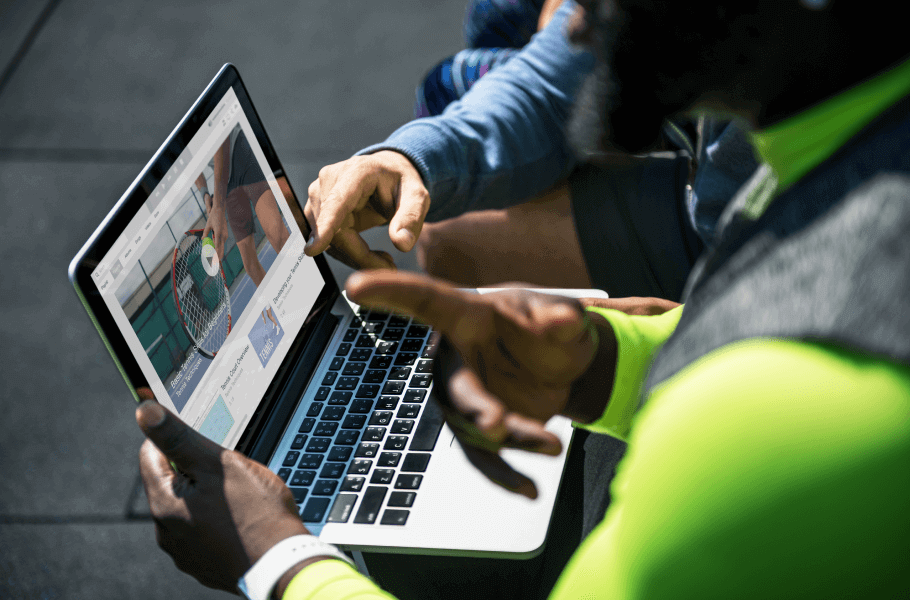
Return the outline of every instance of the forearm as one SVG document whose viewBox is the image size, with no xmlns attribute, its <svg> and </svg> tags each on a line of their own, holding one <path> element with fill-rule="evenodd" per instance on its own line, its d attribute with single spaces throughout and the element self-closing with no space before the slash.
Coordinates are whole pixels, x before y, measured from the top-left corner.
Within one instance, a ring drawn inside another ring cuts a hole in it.
<svg viewBox="0 0 910 600">
<path fill-rule="evenodd" d="M 293 568 L 280 580 L 273 597 L 285 600 L 336 600 L 341 597 L 350 600 L 394 600 L 393 596 L 384 591 L 368 578 L 360 574 L 349 565 L 339 560 L 314 558 Z"/>
<path fill-rule="evenodd" d="M 579 86 L 593 67 L 593 56 L 571 46 L 566 36 L 566 22 L 575 7 L 574 2 L 565 2 L 547 28 L 536 36 L 516 57 L 482 78 L 461 101 L 454 103 L 440 116 L 416 120 L 403 126 L 384 142 L 363 150 L 360 155 L 386 149 L 396 150 L 409 158 L 420 172 L 432 200 L 428 220 L 434 221 L 456 216 L 470 210 L 502 207 L 522 202 L 544 191 L 569 173 L 576 161 L 563 132 Z"/>
<path fill-rule="evenodd" d="M 598 348 L 596 356 L 583 376 L 573 384 L 569 401 L 562 413 L 589 429 L 624 439 L 631 426 L 631 421 L 640 404 L 640 391 L 652 359 L 675 328 L 682 313 L 681 306 L 657 315 L 631 315 L 619 310 L 588 306 L 587 313 L 598 332 Z"/>
<path fill-rule="evenodd" d="M 214 185 L 213 198 L 216 203 L 223 203 L 225 197 L 227 192 L 228 180 L 230 173 L 229 163 L 230 157 L 230 136 L 222 144 L 216 152 L 213 158 L 214 180 Z"/>
</svg>

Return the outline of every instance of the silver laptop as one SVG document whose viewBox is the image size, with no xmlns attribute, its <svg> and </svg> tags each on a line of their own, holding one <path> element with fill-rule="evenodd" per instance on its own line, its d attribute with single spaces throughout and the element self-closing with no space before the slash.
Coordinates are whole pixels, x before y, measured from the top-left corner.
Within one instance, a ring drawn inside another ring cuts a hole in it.
<svg viewBox="0 0 910 600">
<path fill-rule="evenodd" d="M 225 65 L 71 263 L 70 279 L 134 396 L 138 387 L 151 387 L 158 401 L 211 440 L 265 463 L 292 489 L 303 522 L 320 538 L 349 550 L 473 556 L 531 557 L 543 548 L 571 436 L 570 421 L 556 417 L 547 425 L 562 441 L 566 450 L 559 458 L 506 450 L 505 459 L 535 480 L 541 496 L 533 501 L 505 491 L 486 480 L 467 460 L 433 398 L 431 331 L 405 316 L 362 309 L 348 301 L 333 278 L 324 257 L 308 258 L 302 251 L 309 232 L 301 208 L 234 66 Z M 216 188 L 223 200 L 223 217 L 211 200 Z M 566 295 L 599 295 L 603 292 L 562 290 Z"/>
</svg>

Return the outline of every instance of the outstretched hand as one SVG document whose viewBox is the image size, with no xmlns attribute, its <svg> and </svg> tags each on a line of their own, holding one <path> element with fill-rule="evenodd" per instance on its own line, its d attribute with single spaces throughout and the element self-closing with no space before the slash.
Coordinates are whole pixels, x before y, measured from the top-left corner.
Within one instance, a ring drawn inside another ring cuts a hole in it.
<svg viewBox="0 0 910 600">
<path fill-rule="evenodd" d="M 304 213 L 312 228 L 311 237 L 305 248 L 306 255 L 314 256 L 324 251 L 353 268 L 394 268 L 394 263 L 389 253 L 371 250 L 359 233 L 365 230 L 382 224 L 389 223 L 389 236 L 395 247 L 404 252 L 411 251 L 420 234 L 430 203 L 430 198 L 419 173 L 407 157 L 395 151 L 381 151 L 371 155 L 357 156 L 321 169 L 317 180 L 310 184 Z"/>
<path fill-rule="evenodd" d="M 224 449 L 195 431 L 154 401 L 145 401 L 136 409 L 136 420 L 147 437 L 140 450 L 140 469 L 155 525 L 158 545 L 172 557 L 177 567 L 207 586 L 236 593 L 238 579 L 273 545 L 290 536 L 308 533 L 298 516 L 292 495 L 282 481 L 266 467 L 235 452 Z"/>
<path fill-rule="evenodd" d="M 559 439 L 543 427 L 548 419 L 564 412 L 569 404 L 573 383 L 584 374 L 597 355 L 597 334 L 578 300 L 516 289 L 481 295 L 458 290 L 440 281 L 413 273 L 377 271 L 351 275 L 346 286 L 349 297 L 357 303 L 406 313 L 431 326 L 443 336 L 435 362 L 436 395 L 469 459 L 490 479 L 506 488 L 532 498 L 537 495 L 533 482 L 507 465 L 498 454 L 500 448 L 516 448 L 553 455 L 562 451 Z"/>
</svg>

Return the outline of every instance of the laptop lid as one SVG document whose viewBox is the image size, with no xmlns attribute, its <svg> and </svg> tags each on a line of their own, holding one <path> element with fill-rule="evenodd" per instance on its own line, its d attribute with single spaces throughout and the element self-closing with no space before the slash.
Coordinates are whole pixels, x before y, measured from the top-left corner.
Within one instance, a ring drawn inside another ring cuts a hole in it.
<svg viewBox="0 0 910 600">
<path fill-rule="evenodd" d="M 305 353 L 322 353 L 335 319 L 329 310 L 340 293 L 324 257 L 308 258 L 302 251 L 309 232 L 302 210 L 235 67 L 229 64 L 223 67 L 71 263 L 69 275 L 80 298 L 135 398 L 137 387 L 150 387 L 159 401 L 212 440 L 265 461 L 282 421 L 277 400 L 292 382 L 306 381 L 316 361 L 300 361 Z M 204 235 L 213 212 L 212 231 Z"/>
</svg>

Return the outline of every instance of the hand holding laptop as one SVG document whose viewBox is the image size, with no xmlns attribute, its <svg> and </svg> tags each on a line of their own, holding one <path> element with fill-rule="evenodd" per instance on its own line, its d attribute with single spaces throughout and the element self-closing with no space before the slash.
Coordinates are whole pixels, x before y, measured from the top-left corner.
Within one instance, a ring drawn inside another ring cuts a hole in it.
<svg viewBox="0 0 910 600">
<path fill-rule="evenodd" d="M 308 532 L 299 517 L 290 491 L 278 477 L 263 465 L 216 444 L 194 430 L 159 404 L 147 401 L 136 409 L 136 420 L 147 437 L 140 450 L 140 468 L 156 529 L 156 537 L 161 548 L 170 554 L 179 569 L 193 576 L 206 586 L 236 593 L 238 579 L 268 550 L 283 539 Z M 174 463 L 180 472 L 173 471 L 170 462 Z"/>
</svg>

